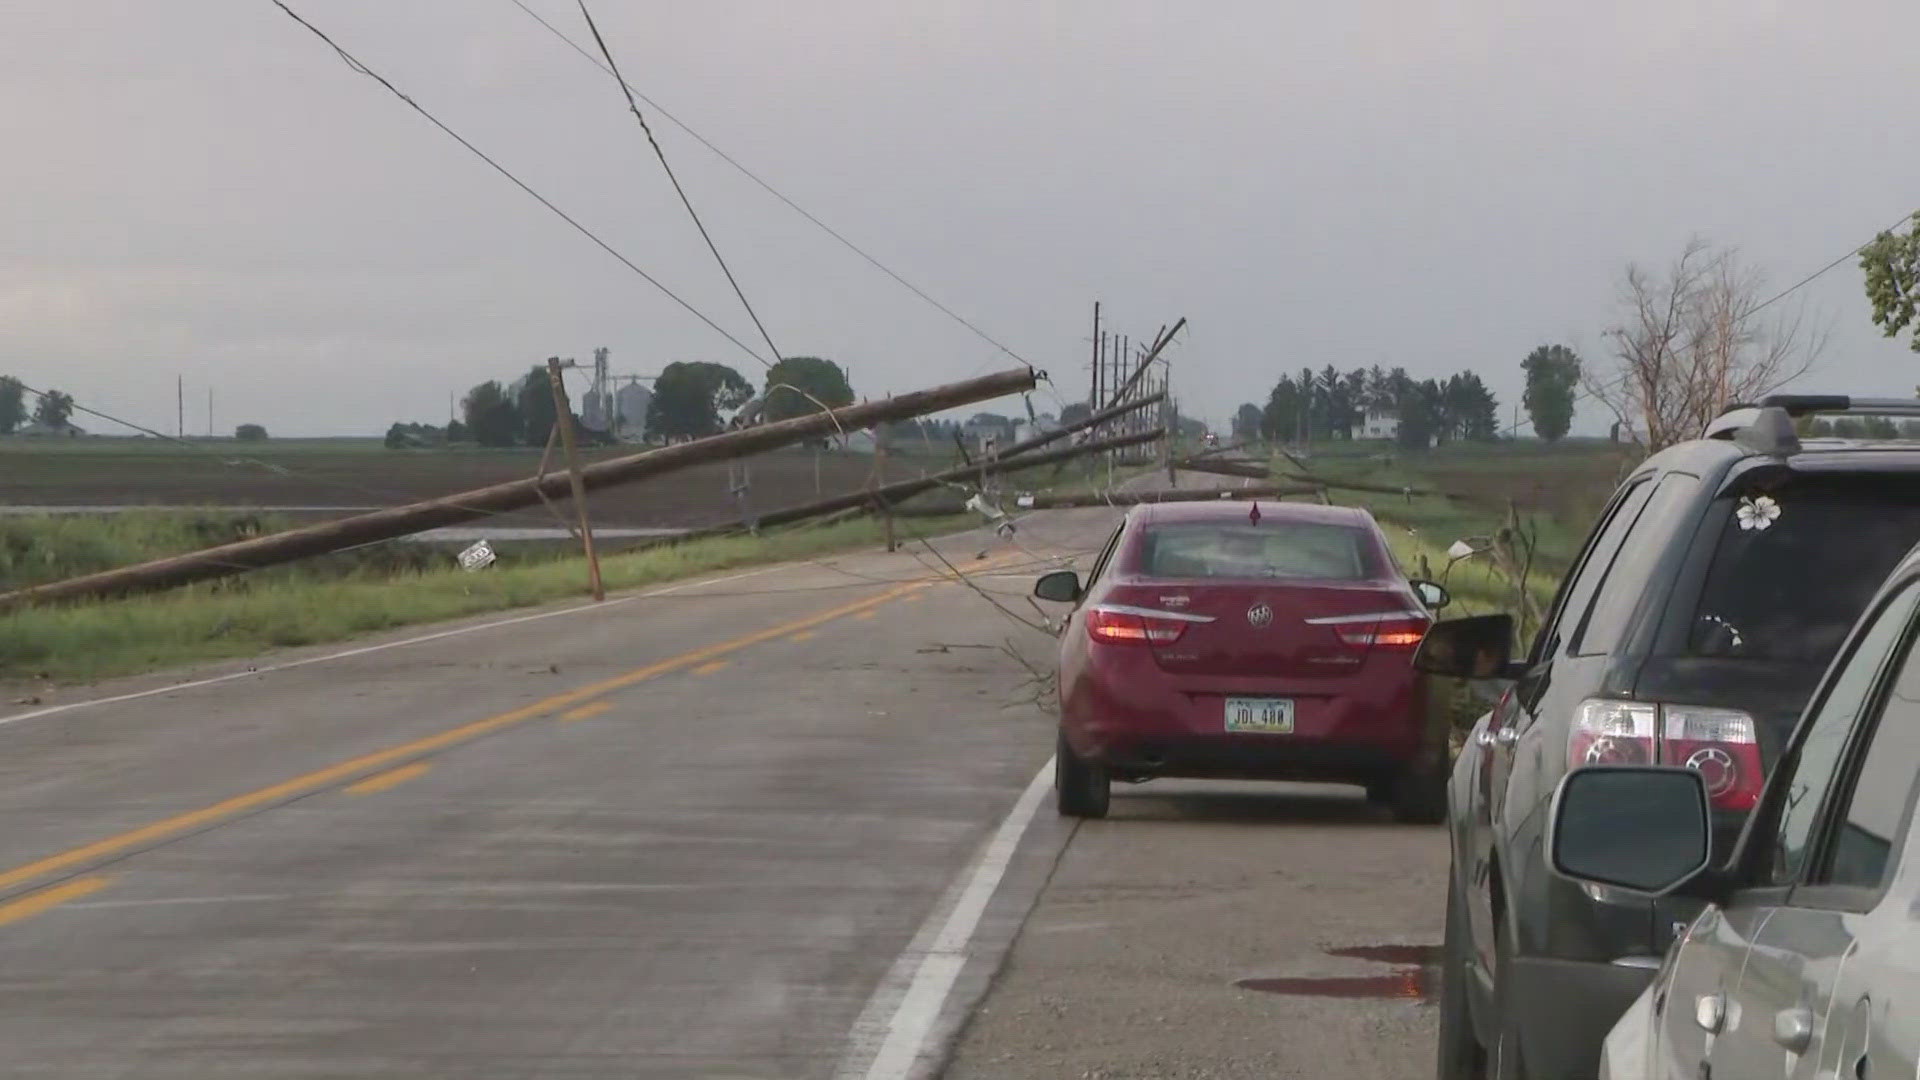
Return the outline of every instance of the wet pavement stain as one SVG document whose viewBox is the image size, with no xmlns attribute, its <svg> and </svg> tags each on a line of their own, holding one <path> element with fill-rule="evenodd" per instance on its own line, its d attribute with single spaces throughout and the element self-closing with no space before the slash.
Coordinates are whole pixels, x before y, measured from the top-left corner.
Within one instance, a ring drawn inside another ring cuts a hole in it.
<svg viewBox="0 0 1920 1080">
<path fill-rule="evenodd" d="M 1256 978 L 1239 980 L 1234 984 L 1243 989 L 1294 996 L 1308 996 L 1344 999 L 1431 1000 L 1438 990 L 1437 966 L 1440 960 L 1440 948 L 1433 946 L 1405 945 L 1370 945 L 1325 950 L 1331 956 L 1403 965 L 1389 974 L 1367 976 Z"/>
</svg>

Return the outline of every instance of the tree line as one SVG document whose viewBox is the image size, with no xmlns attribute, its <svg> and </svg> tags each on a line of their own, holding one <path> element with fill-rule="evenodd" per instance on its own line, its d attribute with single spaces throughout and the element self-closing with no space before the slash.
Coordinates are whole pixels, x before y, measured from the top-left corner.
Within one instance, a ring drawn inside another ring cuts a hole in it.
<svg viewBox="0 0 1920 1080">
<path fill-rule="evenodd" d="M 572 419 L 589 441 L 610 441 L 621 428 L 643 422 L 647 440 L 668 442 L 707 437 L 721 432 L 730 420 L 768 423 L 852 404 L 855 398 L 845 370 L 831 360 L 815 357 L 786 357 L 770 367 L 761 391 L 736 369 L 724 364 L 702 361 L 670 363 L 656 376 L 645 417 L 609 415 L 605 432 L 586 428 L 576 410 Z M 393 423 L 385 440 L 392 449 L 474 443 L 484 447 L 545 446 L 558 418 L 548 368 L 544 363 L 534 365 L 516 381 L 489 380 L 473 386 L 460 401 L 460 415 L 445 427 L 413 423 Z M 618 408 L 618 394 L 607 406 Z"/>
<path fill-rule="evenodd" d="M 1393 418 L 1396 428 L 1393 440 L 1401 446 L 1424 448 L 1435 443 L 1456 440 L 1490 440 L 1498 436 L 1498 400 L 1477 374 L 1468 370 L 1442 379 L 1415 380 L 1405 369 L 1376 366 L 1343 372 L 1330 365 L 1319 372 L 1304 368 L 1296 374 L 1282 375 L 1271 391 L 1264 407 L 1252 403 L 1242 404 L 1234 419 L 1234 436 L 1284 442 L 1362 438 L 1368 413 Z"/>
<path fill-rule="evenodd" d="M 0 376 L 0 435 L 11 434 L 30 421 L 55 430 L 69 425 L 74 409 L 74 402 L 72 396 L 56 390 L 50 390 L 41 395 L 36 405 L 30 410 L 26 404 L 26 392 L 23 382 L 14 376 Z"/>
</svg>

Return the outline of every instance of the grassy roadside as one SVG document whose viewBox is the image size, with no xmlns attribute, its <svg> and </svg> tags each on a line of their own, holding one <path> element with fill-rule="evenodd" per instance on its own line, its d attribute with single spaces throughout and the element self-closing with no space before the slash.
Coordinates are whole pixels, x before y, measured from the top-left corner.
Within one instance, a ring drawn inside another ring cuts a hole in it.
<svg viewBox="0 0 1920 1080">
<path fill-rule="evenodd" d="M 433 568 L 399 572 L 358 572 L 330 578 L 268 572 L 144 597 L 20 611 L 0 617 L 0 684 L 35 680 L 64 683 L 137 673 L 182 664 L 256 655 L 269 649 L 332 642 L 377 631 L 583 596 L 586 570 L 578 557 L 558 557 L 502 564 L 476 574 L 448 568 L 443 552 Z M 606 556 L 601 562 L 608 590 L 627 590 L 734 568 L 805 558 L 879 543 L 882 528 L 876 520 L 861 519 L 824 526 L 799 526 L 754 537 L 723 537 Z M 977 516 L 901 521 L 898 534 L 904 538 L 940 535 L 978 522 Z"/>
</svg>

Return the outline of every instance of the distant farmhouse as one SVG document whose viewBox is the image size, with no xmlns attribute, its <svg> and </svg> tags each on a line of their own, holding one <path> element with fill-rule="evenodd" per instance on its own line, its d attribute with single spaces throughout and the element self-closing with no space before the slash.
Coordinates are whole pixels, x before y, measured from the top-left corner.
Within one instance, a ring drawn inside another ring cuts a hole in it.
<svg viewBox="0 0 1920 1080">
<path fill-rule="evenodd" d="M 56 426 L 34 421 L 14 431 L 15 437 L 32 438 L 72 438 L 85 437 L 88 433 L 74 424 L 66 423 Z"/>
</svg>

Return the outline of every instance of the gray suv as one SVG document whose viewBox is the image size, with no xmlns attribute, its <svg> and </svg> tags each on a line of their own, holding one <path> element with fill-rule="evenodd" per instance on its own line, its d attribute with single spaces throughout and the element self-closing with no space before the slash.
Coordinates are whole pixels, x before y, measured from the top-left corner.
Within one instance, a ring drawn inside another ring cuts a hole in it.
<svg viewBox="0 0 1920 1080">
<path fill-rule="evenodd" d="M 1891 576 L 1823 681 L 1727 865 L 1713 869 L 1708 786 L 1701 772 L 1661 767 L 1602 767 L 1577 769 L 1562 781 L 1548 830 L 1548 853 L 1556 871 L 1590 887 L 1619 888 L 1707 905 L 1607 1041 L 1601 1068 L 1603 1080 L 1787 1077 L 1824 1078 L 1914 1077 L 1920 1062 L 1920 842 L 1911 822 L 1920 780 L 1920 558 L 1914 553 Z"/>
<path fill-rule="evenodd" d="M 1672 940 L 1701 911 L 1697 897 L 1656 897 L 1554 875 L 1543 852 L 1549 800 L 1564 775 L 1585 765 L 1671 765 L 1692 768 L 1706 784 L 1714 850 L 1730 851 L 1822 673 L 1882 581 L 1920 537 L 1920 442 L 1800 438 L 1797 427 L 1822 413 L 1920 417 L 1920 403 L 1793 395 L 1730 411 L 1697 439 L 1651 456 L 1620 486 L 1579 553 L 1527 655 L 1511 658 L 1513 626 L 1507 615 L 1454 620 L 1433 625 L 1416 655 L 1415 666 L 1442 675 L 1503 678 L 1509 683 L 1495 708 L 1476 725 L 1449 778 L 1448 823 L 1452 852 L 1441 994 L 1439 1077 L 1593 1077 L 1603 1037 L 1647 984 Z"/>
</svg>

